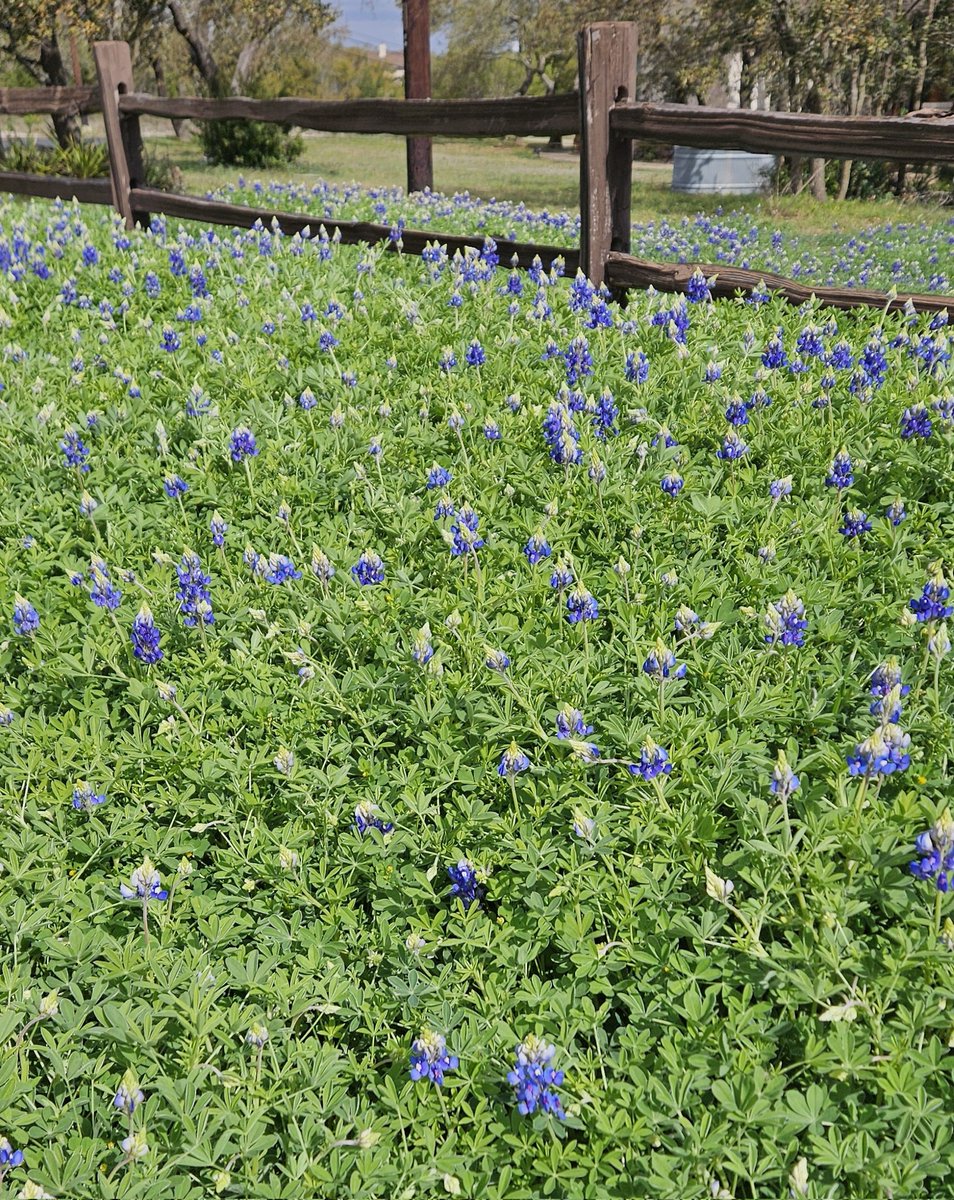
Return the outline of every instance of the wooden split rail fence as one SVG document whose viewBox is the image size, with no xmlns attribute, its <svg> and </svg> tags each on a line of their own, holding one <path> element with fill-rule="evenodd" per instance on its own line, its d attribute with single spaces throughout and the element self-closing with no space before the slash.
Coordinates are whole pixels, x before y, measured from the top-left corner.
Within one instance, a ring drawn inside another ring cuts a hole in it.
<svg viewBox="0 0 954 1200">
<path fill-rule="evenodd" d="M 722 297 L 751 292 L 762 285 L 797 304 L 814 297 L 826 306 L 899 308 L 909 301 L 923 311 L 941 311 L 951 303 L 950 297 L 810 286 L 766 272 L 707 263 L 665 264 L 630 255 L 633 141 L 823 157 L 954 165 L 954 118 L 847 117 L 632 102 L 636 83 L 636 34 L 632 23 L 601 23 L 588 26 L 579 35 L 580 92 L 572 95 L 474 100 L 387 100 L 323 101 L 301 98 L 258 100 L 243 98 L 161 97 L 135 91 L 129 46 L 121 41 L 94 44 L 98 87 L 0 89 L 0 114 L 103 112 L 110 167 L 110 179 L 79 179 L 0 171 L 0 191 L 113 205 L 130 229 L 158 212 L 182 219 L 242 228 L 275 218 L 290 233 L 314 225 L 315 217 L 206 199 L 149 188 L 145 180 L 140 116 L 196 120 L 249 119 L 329 132 L 384 133 L 413 138 L 441 136 L 472 137 L 578 135 L 580 143 L 580 251 L 549 245 L 497 240 L 501 261 L 528 268 L 537 256 L 546 263 L 562 256 L 570 273 L 580 268 L 595 284 L 604 283 L 618 296 L 631 287 L 681 293 L 696 268 L 713 280 L 712 292 Z M 403 249 L 416 253 L 435 240 L 452 250 L 483 246 L 483 238 L 406 229 L 401 234 Z M 389 226 L 357 221 L 334 221 L 344 243 L 367 243 L 389 239 Z"/>
</svg>

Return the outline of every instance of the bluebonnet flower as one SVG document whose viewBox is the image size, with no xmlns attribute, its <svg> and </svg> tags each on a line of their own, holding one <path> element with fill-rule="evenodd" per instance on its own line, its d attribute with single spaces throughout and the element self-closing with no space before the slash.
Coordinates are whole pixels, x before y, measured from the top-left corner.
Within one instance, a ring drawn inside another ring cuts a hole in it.
<svg viewBox="0 0 954 1200">
<path fill-rule="evenodd" d="M 887 776 L 897 771 L 905 771 L 910 763 L 910 757 L 907 752 L 911 738 L 893 723 L 877 730 L 869 737 L 857 745 L 854 753 L 846 756 L 850 775 L 862 775 L 866 777 Z"/>
<path fill-rule="evenodd" d="M 626 380 L 641 385 L 647 381 L 649 374 L 649 361 L 647 356 L 641 348 L 627 353 L 624 368 L 624 375 Z"/>
<path fill-rule="evenodd" d="M 573 624 L 598 619 L 599 611 L 597 602 L 590 592 L 581 585 L 577 585 L 567 594 L 566 605 L 567 610 L 566 618 L 569 623 Z"/>
<path fill-rule="evenodd" d="M 291 559 L 285 555 L 273 553 L 268 556 L 267 567 L 263 574 L 266 581 L 276 586 L 291 580 L 296 580 L 302 578 L 302 572 L 296 568 Z"/>
<path fill-rule="evenodd" d="M 954 606 L 945 603 L 950 597 L 950 589 L 942 572 L 937 567 L 923 587 L 921 596 L 909 601 L 908 607 L 915 615 L 918 622 L 947 620 L 954 613 Z"/>
<path fill-rule="evenodd" d="M 176 595 L 183 618 L 183 623 L 188 627 L 202 626 L 214 624 L 214 617 L 208 585 L 212 582 L 210 576 L 203 571 L 198 555 L 187 549 L 183 554 L 180 562 L 176 569 L 179 586 Z"/>
<path fill-rule="evenodd" d="M 849 487 L 854 483 L 851 458 L 843 447 L 835 456 L 825 480 L 826 486 L 841 489 Z"/>
<path fill-rule="evenodd" d="M 896 658 L 890 658 L 877 666 L 872 673 L 869 684 L 869 692 L 874 697 L 869 710 L 872 716 L 887 716 L 888 723 L 897 723 L 901 714 L 900 700 L 910 693 L 910 685 L 903 685 L 900 664 Z M 890 711 L 886 710 L 885 703 L 891 697 Z"/>
<path fill-rule="evenodd" d="M 449 348 L 445 347 L 442 351 L 439 361 L 439 367 L 445 373 L 449 373 L 457 364 L 457 360 L 453 351 Z"/>
<path fill-rule="evenodd" d="M 484 364 L 486 360 L 485 352 L 479 340 L 473 339 L 469 345 L 465 353 L 465 361 L 468 366 L 474 367 L 478 367 Z"/>
<path fill-rule="evenodd" d="M 230 436 L 229 448 L 232 461 L 238 463 L 249 457 L 257 456 L 259 452 L 256 443 L 255 437 L 250 428 L 243 426 L 235 429 Z"/>
<path fill-rule="evenodd" d="M 504 752 L 498 766 L 498 775 L 504 778 L 510 778 L 530 768 L 530 759 L 514 741 Z"/>
<path fill-rule="evenodd" d="M 590 456 L 589 466 L 587 472 L 589 479 L 598 485 L 606 479 L 607 471 L 605 464 L 599 456 L 594 451 Z"/>
<path fill-rule="evenodd" d="M 858 361 L 860 379 L 853 381 L 853 390 L 858 390 L 858 386 L 870 386 L 878 389 L 883 385 L 887 370 L 887 360 L 884 351 L 884 344 L 878 336 L 872 336 Z"/>
<path fill-rule="evenodd" d="M 561 465 L 578 464 L 582 462 L 583 454 L 578 444 L 580 435 L 573 421 L 569 405 L 565 399 L 558 398 L 556 402 L 550 405 L 543 423 L 543 436 L 548 446 L 551 459 Z"/>
<path fill-rule="evenodd" d="M 412 649 L 412 659 L 422 666 L 426 665 L 433 658 L 434 650 L 431 641 L 431 632 L 429 624 L 425 623 L 415 636 Z"/>
<path fill-rule="evenodd" d="M 824 352 L 824 345 L 821 334 L 821 330 L 815 324 L 809 324 L 802 329 L 796 340 L 796 349 L 798 353 L 813 357 L 821 357 Z"/>
<path fill-rule="evenodd" d="M 13 612 L 13 622 L 15 633 L 20 636 L 32 636 L 39 629 L 39 620 L 38 613 L 30 602 L 17 592 L 15 598 Z"/>
<path fill-rule="evenodd" d="M 345 415 L 343 411 L 340 407 L 336 407 L 329 416 L 329 427 L 333 429 L 339 429 L 344 427 L 345 423 Z"/>
<path fill-rule="evenodd" d="M 725 410 L 726 420 L 733 426 L 743 426 L 749 424 L 748 405 L 738 397 L 734 397 Z"/>
<path fill-rule="evenodd" d="M 947 807 L 932 827 L 916 837 L 915 846 L 919 858 L 910 863 L 910 871 L 919 880 L 933 882 L 938 892 L 946 893 L 954 880 L 954 819 Z"/>
<path fill-rule="evenodd" d="M 385 571 L 383 561 L 377 553 L 369 549 L 361 554 L 357 562 L 351 567 L 351 574 L 356 581 L 363 586 L 383 583 L 385 578 Z"/>
<path fill-rule="evenodd" d="M 178 351 L 181 347 L 181 340 L 178 334 L 173 328 L 167 326 L 163 328 L 160 346 L 161 350 L 171 353 Z"/>
<path fill-rule="evenodd" d="M 445 487 L 453 478 L 451 471 L 447 468 L 435 464 L 429 471 L 425 487 L 429 490 Z"/>
<path fill-rule="evenodd" d="M 197 418 L 209 412 L 211 405 L 211 400 L 199 385 L 193 384 L 185 404 L 185 413 L 188 418 Z"/>
<path fill-rule="evenodd" d="M 229 526 L 217 512 L 214 512 L 210 522 L 210 531 L 212 535 L 213 544 L 217 547 L 224 547 L 225 536 Z"/>
<path fill-rule="evenodd" d="M 15 713 L 6 705 L 0 704 L 0 727 L 9 727 L 13 722 L 15 718 Z"/>
<path fill-rule="evenodd" d="M 511 659 L 504 651 L 487 647 L 485 651 L 485 665 L 490 669 L 502 674 L 511 666 Z"/>
<path fill-rule="evenodd" d="M 316 547 L 312 547 L 311 568 L 314 575 L 320 580 L 323 585 L 326 585 L 335 574 L 335 568 L 326 554 Z"/>
<path fill-rule="evenodd" d="M 90 453 L 89 448 L 85 445 L 76 429 L 72 427 L 66 430 L 59 444 L 60 449 L 64 456 L 64 466 L 76 468 L 85 473 L 90 469 L 87 460 Z"/>
<path fill-rule="evenodd" d="M 700 303 L 711 299 L 711 294 L 707 280 L 702 272 L 697 267 L 690 277 L 686 289 L 686 297 L 690 303 Z"/>
<path fill-rule="evenodd" d="M 575 835 L 583 841 L 592 842 L 596 831 L 596 823 L 595 819 L 589 816 L 581 808 L 574 808 L 572 816 L 572 828 Z"/>
<path fill-rule="evenodd" d="M 768 369 L 778 369 L 787 365 L 788 359 L 781 336 L 780 329 L 769 341 L 761 357 L 762 366 Z"/>
<path fill-rule="evenodd" d="M 677 496 L 684 486 L 684 479 L 675 471 L 671 471 L 662 478 L 660 485 L 662 490 L 670 496 L 673 497 Z"/>
<path fill-rule="evenodd" d="M 498 441 L 502 439 L 502 435 L 499 427 L 496 421 L 489 419 L 484 422 L 483 431 L 485 439 L 489 441 Z"/>
<path fill-rule="evenodd" d="M 531 1034 L 515 1048 L 516 1059 L 514 1067 L 508 1074 L 507 1080 L 513 1088 L 518 1110 L 522 1115 L 532 1115 L 537 1109 L 561 1119 L 565 1117 L 560 1098 L 555 1089 L 564 1082 L 564 1072 L 553 1068 L 550 1064 L 555 1054 L 555 1047 Z"/>
<path fill-rule="evenodd" d="M 188 485 L 179 475 L 165 475 L 163 482 L 163 488 L 167 496 L 172 499 L 178 498 L 185 494 L 188 490 Z"/>
<path fill-rule="evenodd" d="M 593 363 L 586 338 L 581 335 L 573 339 L 562 355 L 566 372 L 566 381 L 569 387 L 574 387 L 582 377 L 589 376 L 593 374 Z"/>
<path fill-rule="evenodd" d="M 641 748 L 639 761 L 628 764 L 628 770 L 631 775 L 638 776 L 648 782 L 662 775 L 669 775 L 672 770 L 672 764 L 669 760 L 668 752 L 660 746 L 651 738 L 647 738 Z"/>
<path fill-rule="evenodd" d="M 713 383 L 721 379 L 723 372 L 723 366 L 714 360 L 709 360 L 704 371 L 703 383 Z"/>
<path fill-rule="evenodd" d="M 410 1059 L 410 1077 L 412 1081 L 428 1080 L 438 1086 L 443 1085 L 445 1072 L 457 1069 L 459 1062 L 458 1056 L 446 1054 L 446 1039 L 442 1035 L 425 1028 L 412 1044 Z"/>
<path fill-rule="evenodd" d="M 734 461 L 746 454 L 748 447 L 740 437 L 735 428 L 730 428 L 724 436 L 722 446 L 717 452 L 717 457 L 725 461 Z"/>
<path fill-rule="evenodd" d="M 4 1137 L 0 1137 L 0 1180 L 7 1171 L 18 1167 L 24 1164 L 25 1158 L 23 1151 L 19 1149 L 14 1149 L 10 1142 Z"/>
<path fill-rule="evenodd" d="M 933 426 L 928 409 L 922 403 L 904 410 L 901 420 L 901 438 L 906 439 L 918 438 L 927 439 L 932 436 Z"/>
<path fill-rule="evenodd" d="M 554 589 L 562 589 L 570 586 L 574 581 L 574 576 L 572 570 L 566 560 L 560 559 L 556 564 L 550 578 L 550 586 Z"/>
<path fill-rule="evenodd" d="M 113 584 L 106 564 L 100 557 L 94 556 L 91 561 L 89 577 L 91 583 L 90 598 L 96 606 L 105 608 L 109 611 L 114 611 L 120 603 L 122 594 L 121 590 Z"/>
<path fill-rule="evenodd" d="M 666 647 L 665 643 L 660 639 L 644 661 L 642 669 L 648 675 L 660 682 L 671 677 L 675 679 L 681 679 L 685 676 L 687 669 L 686 664 L 678 664 L 674 653 Z"/>
<path fill-rule="evenodd" d="M 841 338 L 835 345 L 826 357 L 826 364 L 835 370 L 849 370 L 854 364 L 854 360 L 849 342 Z"/>
<path fill-rule="evenodd" d="M 558 739 L 563 740 L 574 738 L 581 739 L 593 732 L 593 727 L 586 725 L 581 711 L 565 703 L 556 713 L 556 731 Z"/>
<path fill-rule="evenodd" d="M 309 411 L 317 406 L 317 399 L 313 391 L 309 388 L 305 388 L 300 394 L 298 402 L 301 409 L 305 411 Z"/>
<path fill-rule="evenodd" d="M 885 513 L 886 518 L 890 521 L 893 526 L 897 527 L 907 516 L 903 500 L 899 496 L 886 508 Z"/>
<path fill-rule="evenodd" d="M 479 517 L 469 504 L 463 504 L 457 514 L 457 521 L 450 527 L 451 543 L 451 553 L 454 558 L 470 552 L 474 553 L 485 545 L 485 541 L 478 533 Z"/>
<path fill-rule="evenodd" d="M 135 869 L 130 876 L 129 884 L 120 884 L 119 890 L 123 899 L 141 900 L 144 904 L 154 900 L 165 901 L 168 897 L 168 892 L 161 887 L 161 881 L 159 873 L 150 859 L 145 857 L 141 866 Z"/>
<path fill-rule="evenodd" d="M 617 431 L 615 425 L 618 415 L 618 409 L 613 396 L 608 388 L 604 388 L 596 402 L 596 408 L 593 418 L 593 424 L 596 436 L 602 440 L 609 435 L 615 435 Z"/>
<path fill-rule="evenodd" d="M 382 456 L 383 452 L 380 439 L 379 437 L 372 437 L 369 444 L 368 453 L 370 456 L 378 458 Z"/>
<path fill-rule="evenodd" d="M 792 477 L 788 476 L 772 481 L 769 486 L 769 493 L 774 502 L 791 495 L 792 490 Z"/>
<path fill-rule="evenodd" d="M 464 418 L 460 413 L 455 411 L 451 413 L 447 420 L 447 425 L 451 430 L 459 435 L 465 423 Z"/>
<path fill-rule="evenodd" d="M 290 777 L 295 767 L 296 757 L 293 751 L 286 747 L 282 746 L 277 752 L 272 761 L 277 772 L 281 775 L 286 777 Z"/>
<path fill-rule="evenodd" d="M 800 647 L 804 645 L 804 633 L 808 623 L 804 615 L 804 603 L 790 590 L 777 601 L 769 604 L 763 618 L 767 631 L 764 641 L 773 645 L 778 643 Z"/>
<path fill-rule="evenodd" d="M 791 769 L 784 751 L 779 750 L 770 785 L 770 791 L 775 795 L 779 796 L 783 803 L 800 787 L 800 779 Z"/>
<path fill-rule="evenodd" d="M 842 535 L 849 539 L 859 537 L 864 533 L 871 530 L 872 525 L 865 512 L 859 509 L 852 509 L 846 511 L 843 517 L 843 522 L 839 530 Z"/>
<path fill-rule="evenodd" d="M 481 902 L 485 894 L 485 889 L 472 862 L 464 857 L 456 865 L 447 868 L 447 873 L 451 883 L 450 893 L 452 897 L 459 897 L 465 909 L 469 909 L 472 904 Z"/>
<path fill-rule="evenodd" d="M 78 508 L 81 516 L 90 518 L 95 510 L 99 507 L 98 503 L 88 491 L 84 490 L 82 494 Z"/>
<path fill-rule="evenodd" d="M 144 1102 L 144 1095 L 139 1086 L 138 1079 L 131 1070 L 127 1070 L 114 1096 L 113 1103 L 114 1107 L 130 1116 L 135 1112 L 136 1108 Z"/>
<path fill-rule="evenodd" d="M 550 557 L 552 550 L 542 530 L 538 529 L 530 538 L 524 547 L 523 551 L 530 565 L 535 565 L 543 559 Z"/>
<path fill-rule="evenodd" d="M 436 502 L 434 512 L 434 520 L 439 520 L 443 518 L 453 516 L 455 512 L 455 507 L 450 495 L 446 492 L 442 492 Z"/>
<path fill-rule="evenodd" d="M 89 812 L 106 801 L 106 793 L 97 794 L 86 781 L 75 784 L 72 795 L 72 806 L 75 810 Z"/>
<path fill-rule="evenodd" d="M 145 602 L 133 622 L 130 637 L 135 658 L 147 665 L 152 665 L 162 660 L 164 656 L 160 646 L 160 632 L 154 621 L 153 614 Z"/>
<path fill-rule="evenodd" d="M 354 823 L 358 834 L 363 836 L 368 829 L 376 829 L 384 835 L 393 831 L 393 823 L 384 821 L 380 815 L 380 811 L 377 805 L 369 801 L 361 801 L 354 810 Z"/>
</svg>

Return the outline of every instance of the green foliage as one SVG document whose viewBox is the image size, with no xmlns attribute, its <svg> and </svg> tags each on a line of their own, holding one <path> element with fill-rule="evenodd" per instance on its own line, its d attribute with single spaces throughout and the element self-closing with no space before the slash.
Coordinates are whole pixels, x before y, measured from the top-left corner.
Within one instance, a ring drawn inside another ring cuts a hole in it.
<svg viewBox="0 0 954 1200">
<path fill-rule="evenodd" d="M 635 293 L 607 327 L 572 308 L 566 280 L 540 283 L 553 315 L 533 313 L 536 282 L 508 295 L 508 272 L 337 245 L 314 224 L 311 238 L 164 224 L 123 237 L 107 211 L 7 203 L 0 211 L 0 248 L 17 266 L 0 277 L 2 702 L 14 715 L 0 732 L 0 1132 L 28 1158 L 0 1182 L 5 1200 L 32 1179 L 58 1200 L 285 1200 L 458 1195 L 482 1200 L 808 1197 L 812 1200 L 931 1200 L 951 1194 L 952 900 L 909 875 L 915 838 L 950 804 L 954 698 L 950 656 L 933 664 L 923 631 L 901 619 L 935 559 L 952 563 L 954 452 L 951 423 L 933 408 L 951 389 L 908 345 L 948 334 L 901 315 L 727 302 L 694 305 L 685 346 L 652 318 L 673 299 Z M 869 673 L 888 655 L 900 658 L 911 766 L 878 784 L 848 775 L 845 756 L 871 731 Z M 778 329 L 788 350 L 809 321 L 859 356 L 879 329 L 888 366 L 884 387 L 859 396 L 842 369 L 823 408 L 820 360 L 803 373 L 763 368 L 761 353 Z M 517 1113 L 506 1078 L 516 1042 L 532 1032 L 556 1044 L 567 1122 Z M 594 368 L 576 384 L 582 466 L 551 461 L 540 425 L 567 375 L 558 348 L 586 336 Z M 452 500 L 474 505 L 486 543 L 475 560 L 452 558 L 424 479 L 435 461 L 450 468 Z M 659 689 L 641 667 L 684 603 L 716 627 L 676 647 L 688 673 Z M 214 624 L 184 625 L 174 565 L 190 547 L 210 574 Z M 410 1042 L 428 1025 L 461 1060 L 441 1091 L 407 1077 Z M 856 464 L 850 503 L 865 507 L 875 526 L 859 546 L 837 532 L 844 502 L 823 480 L 842 444 Z M 750 451 L 735 464 L 718 460 L 727 403 L 760 382 L 772 399 L 741 429 Z M 805 647 L 771 648 L 760 614 L 791 587 L 806 603 Z M 590 627 L 569 624 L 549 572 L 563 555 L 600 604 Z M 162 632 L 163 661 L 148 668 L 130 657 L 129 627 L 145 600 Z M 468 910 L 450 898 L 447 868 L 466 855 L 486 873 L 487 901 Z M 583 710 L 603 757 L 589 762 L 554 732 L 564 702 Z M 658 789 L 627 771 L 649 735 L 669 750 L 674 770 Z M 143 908 L 118 891 L 148 855 L 170 895 Z M 275 587 L 249 568 L 243 550 L 289 555 L 304 575 Z M 90 602 L 91 557 L 101 555 L 123 597 L 113 613 Z M 359 588 L 349 569 L 368 546 L 385 560 L 384 584 Z M 921 403 L 935 416 L 929 441 L 900 438 L 901 413 Z M 605 386 L 616 396 L 619 434 L 599 440 L 592 416 Z M 781 749 L 802 781 L 784 806 L 768 785 Z M 59 443 L 74 426 L 90 449 L 88 474 L 64 466 Z M 20 592 L 40 614 L 36 636 L 15 636 L 9 615 Z M 514 738 L 533 764 L 509 787 L 496 766 Z M 355 805 L 376 804 L 394 831 L 357 834 Z M 261 453 L 236 465 L 229 434 L 247 424 Z M 540 526 L 554 556 L 531 567 L 521 548 Z M 642 347 L 650 362 L 646 383 L 626 379 L 626 355 Z M 81 780 L 107 800 L 87 813 L 70 804 Z M 145 1096 L 130 1116 L 113 1105 L 122 1080 Z M 327 584 L 308 568 L 314 545 L 337 567 Z M 425 624 L 436 654 L 425 668 L 411 654 Z M 506 676 L 484 666 L 488 645 L 511 655 Z M 767 483 L 790 474 L 792 497 L 772 504 Z M 659 479 L 677 467 L 686 489 L 670 500 Z M 178 474 L 189 486 L 178 501 L 163 494 L 163 477 Z M 882 514 L 897 494 L 910 515 L 896 528 Z M 221 551 L 210 540 L 214 512 L 230 525 Z M 460 211 L 496 231 L 508 216 Z M 487 353 L 482 367 L 464 365 L 474 338 Z M 718 384 L 702 382 L 710 358 L 724 367 Z M 440 370 L 445 346 L 460 365 Z M 167 325 L 181 348 L 162 349 Z"/>
<path fill-rule="evenodd" d="M 257 121 L 239 120 L 220 120 L 199 123 L 200 139 L 204 153 L 210 164 L 262 168 L 282 166 L 297 159 L 305 148 L 301 135 L 292 133 L 289 126 Z"/>
<path fill-rule="evenodd" d="M 4 170 L 18 171 L 48 175 L 61 175 L 79 178 L 94 178 L 109 175 L 108 151 L 103 143 L 80 142 L 64 147 L 57 146 L 45 147 L 28 140 L 8 139 L 3 142 L 3 151 L 0 161 Z"/>
</svg>

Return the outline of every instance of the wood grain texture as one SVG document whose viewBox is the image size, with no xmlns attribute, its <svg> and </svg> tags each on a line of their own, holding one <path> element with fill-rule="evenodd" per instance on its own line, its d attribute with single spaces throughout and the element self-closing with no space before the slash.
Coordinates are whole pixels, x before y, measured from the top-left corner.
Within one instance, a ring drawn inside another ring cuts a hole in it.
<svg viewBox="0 0 954 1200">
<path fill-rule="evenodd" d="M 609 124 L 609 114 L 614 103 L 626 100 L 634 94 L 636 75 L 636 26 L 630 22 L 589 24 L 579 35 L 581 156 L 580 161 L 581 262 L 584 274 L 595 284 L 602 284 L 605 259 L 609 250 L 628 251 L 630 244 L 632 169 L 632 140 L 625 135 L 615 135 Z"/>
<path fill-rule="evenodd" d="M 0 192 L 48 198 L 75 199 L 83 203 L 112 205 L 112 191 L 110 181 L 104 178 L 91 179 L 61 176 L 49 176 L 20 172 L 0 171 Z"/>
<path fill-rule="evenodd" d="M 403 0 L 402 8 L 404 43 L 404 91 L 406 99 L 429 99 L 431 95 L 430 24 L 429 0 Z M 432 143 L 428 138 L 409 137 L 406 142 L 407 193 L 433 188 L 433 166 Z"/>
<path fill-rule="evenodd" d="M 214 99 L 199 97 L 159 97 L 149 94 L 132 92 L 119 98 L 120 111 L 160 117 L 205 120 L 242 118 L 281 123 L 327 132 L 384 133 L 400 135 L 496 137 L 510 135 L 577 134 L 580 125 L 579 102 L 575 95 L 471 100 L 401 100 L 361 99 L 349 101 L 321 101 L 302 98 L 259 100 L 241 97 Z"/>
<path fill-rule="evenodd" d="M 70 87 L 0 88 L 0 115 L 17 116 L 35 114 L 77 115 L 102 110 L 99 86 Z"/>
<path fill-rule="evenodd" d="M 729 149 L 776 154 L 803 154 L 829 158 L 874 159 L 914 162 L 954 163 L 954 117 L 929 120 L 912 117 L 856 117 L 712 108 L 672 104 L 631 104 L 614 106 L 610 114 L 610 128 L 635 139 L 704 148 Z"/>
<path fill-rule="evenodd" d="M 182 219 L 249 229 L 259 220 L 267 226 L 274 218 L 286 233 L 302 232 L 307 227 L 314 235 L 323 223 L 330 234 L 339 229 L 342 243 L 351 244 L 375 244 L 389 240 L 390 226 L 370 222 L 323 220 L 317 216 L 254 208 L 152 189 L 141 188 L 132 190 L 132 201 L 136 206 Z M 568 275 L 576 272 L 579 261 L 578 251 L 549 245 L 495 239 L 501 266 L 508 267 L 513 256 L 517 256 L 517 266 L 529 268 L 537 255 L 547 269 L 557 257 L 563 257 Z M 481 248 L 484 243 L 484 235 L 472 236 L 453 235 L 434 231 L 403 229 L 402 234 L 403 250 L 417 255 L 429 244 L 440 244 L 452 252 L 470 247 Z"/>
<path fill-rule="evenodd" d="M 822 306 L 846 309 L 861 307 L 901 310 L 909 299 L 919 311 L 936 312 L 954 307 L 954 297 L 948 296 L 901 293 L 894 299 L 883 293 L 866 289 L 841 289 L 803 284 L 773 273 L 712 264 L 663 264 L 612 252 L 606 258 L 606 283 L 615 289 L 655 287 L 658 291 L 684 293 L 694 271 L 699 270 L 710 280 L 710 291 L 716 297 L 733 297 L 740 293 L 748 294 L 761 285 L 795 304 L 802 304 L 814 297 Z"/>
<path fill-rule="evenodd" d="M 138 115 L 132 113 L 122 114 L 119 107 L 119 98 L 131 90 L 133 82 L 130 48 L 124 41 L 94 42 L 94 58 L 99 82 L 113 191 L 114 206 L 123 218 L 127 228 L 132 229 L 136 223 L 148 224 L 148 212 L 135 208 L 130 197 L 131 189 L 144 183 L 143 147 Z"/>
</svg>

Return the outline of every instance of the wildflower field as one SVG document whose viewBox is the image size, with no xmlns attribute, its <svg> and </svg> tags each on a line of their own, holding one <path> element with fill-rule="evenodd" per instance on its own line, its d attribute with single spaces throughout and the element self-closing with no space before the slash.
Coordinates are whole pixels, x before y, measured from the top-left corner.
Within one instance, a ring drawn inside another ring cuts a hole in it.
<svg viewBox="0 0 954 1200">
<path fill-rule="evenodd" d="M 3 481 L 0 673 L 0 1197 L 42 1198 L 344 1197 L 876 1198 L 953 1197 L 954 847 L 949 573 L 954 569 L 954 390 L 946 316 L 795 308 L 771 297 L 713 302 L 701 277 L 686 298 L 634 293 L 623 308 L 549 263 L 517 274 L 487 244 L 463 258 L 344 247 L 316 224 L 312 237 L 174 225 L 128 234 L 105 212 L 57 203 L 0 206 L 0 477 Z"/>
</svg>

